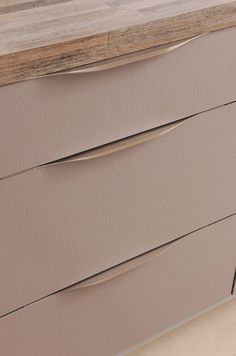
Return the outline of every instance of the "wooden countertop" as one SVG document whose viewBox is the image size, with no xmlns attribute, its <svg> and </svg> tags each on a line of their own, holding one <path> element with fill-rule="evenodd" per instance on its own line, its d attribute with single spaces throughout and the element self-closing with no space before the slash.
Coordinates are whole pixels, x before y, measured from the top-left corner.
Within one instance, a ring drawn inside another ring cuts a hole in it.
<svg viewBox="0 0 236 356">
<path fill-rule="evenodd" d="M 236 25 L 236 1 L 222 0 L 66 0 L 0 0 L 0 85 L 11 83 L 92 63 L 153 47 L 189 38 L 204 33 Z"/>
</svg>

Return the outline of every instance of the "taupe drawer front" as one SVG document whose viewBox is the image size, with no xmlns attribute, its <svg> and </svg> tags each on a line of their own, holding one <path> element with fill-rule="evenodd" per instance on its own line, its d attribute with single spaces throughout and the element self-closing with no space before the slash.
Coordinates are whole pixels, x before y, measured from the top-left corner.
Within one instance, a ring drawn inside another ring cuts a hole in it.
<svg viewBox="0 0 236 356">
<path fill-rule="evenodd" d="M 236 103 L 213 110 L 182 122 L 176 123 L 91 152 L 73 157 L 74 162 L 63 161 L 58 165 L 36 168 L 0 181 L 0 235 L 1 239 L 0 258 L 1 262 L 0 277 L 1 292 L 0 309 L 1 315 L 133 257 L 236 212 L 236 142 L 235 138 L 236 122 Z"/>
<path fill-rule="evenodd" d="M 236 27 L 227 29 L 202 36 L 166 54 L 150 59 L 112 69 L 94 73 L 75 74 L 54 76 L 0 87 L 0 178 L 69 155 L 102 145 L 143 131 L 232 101 L 236 99 L 236 70 L 235 65 Z"/>
<path fill-rule="evenodd" d="M 112 356 L 156 333 L 160 332 L 174 324 L 200 311 L 225 299 L 230 296 L 236 261 L 236 217 L 233 216 L 190 235 L 170 245 L 152 252 L 75 286 L 73 290 L 65 290 L 0 319 L 0 334 L 1 356 L 50 356 L 54 355 L 61 356 Z"/>
</svg>

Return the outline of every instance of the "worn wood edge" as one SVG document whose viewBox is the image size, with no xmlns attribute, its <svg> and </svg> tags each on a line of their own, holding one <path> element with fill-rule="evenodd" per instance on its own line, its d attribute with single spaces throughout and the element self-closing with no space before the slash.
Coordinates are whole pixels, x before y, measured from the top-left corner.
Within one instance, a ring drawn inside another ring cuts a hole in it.
<svg viewBox="0 0 236 356">
<path fill-rule="evenodd" d="M 56 72 L 77 68 L 83 65 L 94 63 L 126 54 L 153 47 L 168 44 L 200 35 L 207 32 L 211 32 L 234 26 L 236 26 L 236 1 L 231 2 L 233 3 L 214 6 L 204 9 L 167 18 L 127 27 L 121 29 L 80 38 L 66 42 L 53 44 L 46 46 L 0 56 L 0 86 L 29 79 L 33 77 L 37 77 Z"/>
<path fill-rule="evenodd" d="M 71 75 L 89 73 L 99 72 L 108 70 L 116 68 L 135 63 L 163 55 L 175 50 L 184 45 L 207 34 L 208 33 L 204 33 L 204 34 L 189 38 L 185 40 L 178 41 L 163 45 L 152 47 L 146 49 L 140 50 L 111 58 L 103 60 L 97 62 L 79 66 L 72 69 L 60 71 L 59 72 L 51 73 L 41 76 L 35 78 L 33 77 L 30 79 L 43 78 L 53 76 Z"/>
</svg>

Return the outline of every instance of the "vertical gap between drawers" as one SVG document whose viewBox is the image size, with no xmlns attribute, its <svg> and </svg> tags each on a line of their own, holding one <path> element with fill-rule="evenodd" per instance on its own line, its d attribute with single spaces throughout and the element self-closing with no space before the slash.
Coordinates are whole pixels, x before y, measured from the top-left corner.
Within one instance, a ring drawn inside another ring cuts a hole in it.
<svg viewBox="0 0 236 356">
<path fill-rule="evenodd" d="M 236 280 L 236 267 L 235 270 L 233 280 L 231 291 L 231 295 L 234 295 Z"/>
</svg>

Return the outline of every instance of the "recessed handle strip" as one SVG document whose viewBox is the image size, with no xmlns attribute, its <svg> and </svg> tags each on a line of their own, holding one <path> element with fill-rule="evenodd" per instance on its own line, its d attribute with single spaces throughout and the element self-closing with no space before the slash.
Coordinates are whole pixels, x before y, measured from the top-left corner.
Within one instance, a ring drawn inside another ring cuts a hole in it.
<svg viewBox="0 0 236 356">
<path fill-rule="evenodd" d="M 114 58 L 100 61 L 90 64 L 81 66 L 76 69 L 72 69 L 54 73 L 43 76 L 36 78 L 41 78 L 45 77 L 66 75 L 88 73 L 98 72 L 102 71 L 115 68 L 129 64 L 142 61 L 143 60 L 153 58 L 172 51 L 200 37 L 205 35 L 206 33 L 187 39 L 183 41 L 177 41 L 171 44 L 162 45 L 146 49 L 131 53 L 115 57 Z"/>
<path fill-rule="evenodd" d="M 135 146 L 157 139 L 162 136 L 173 130 L 189 119 L 184 119 L 177 122 L 166 125 L 159 128 L 144 132 L 131 137 L 126 138 L 100 147 L 65 158 L 40 166 L 45 167 L 62 164 L 82 161 L 86 161 L 110 155 Z"/>
<path fill-rule="evenodd" d="M 101 284 L 108 281 L 118 277 L 137 268 L 142 266 L 151 261 L 157 258 L 170 249 L 174 245 L 179 241 L 177 240 L 168 244 L 137 257 L 127 262 L 125 262 L 119 265 L 88 279 L 85 280 L 65 289 L 64 292 L 90 287 Z"/>
</svg>

